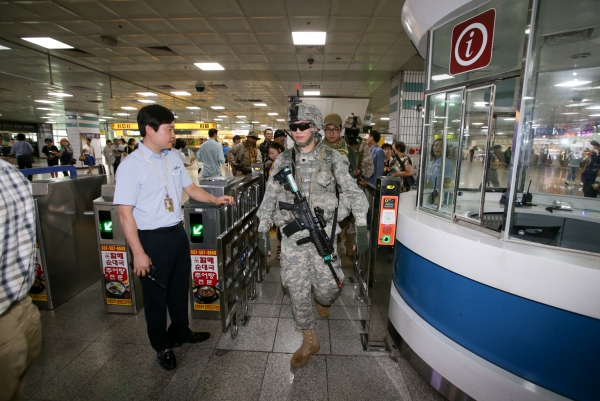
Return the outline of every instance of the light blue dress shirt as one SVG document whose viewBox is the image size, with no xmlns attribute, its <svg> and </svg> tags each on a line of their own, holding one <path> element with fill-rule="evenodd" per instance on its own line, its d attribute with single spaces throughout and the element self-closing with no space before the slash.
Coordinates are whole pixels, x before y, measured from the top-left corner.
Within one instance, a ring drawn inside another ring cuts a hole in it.
<svg viewBox="0 0 600 401">
<path fill-rule="evenodd" d="M 127 205 L 134 206 L 133 215 L 138 229 L 149 230 L 177 225 L 184 219 L 181 210 L 182 189 L 194 183 L 193 182 L 178 155 L 172 152 L 155 154 L 141 142 L 138 149 L 129 155 L 122 161 L 116 174 L 116 184 L 114 200 L 114 205 Z M 164 200 L 167 197 L 163 181 L 167 184 L 169 197 L 173 200 L 174 212 L 166 212 Z M 143 152 L 155 168 L 152 167 L 140 152 Z M 163 180 L 158 177 L 160 173 Z M 168 161 L 168 174 L 167 171 L 167 159 Z"/>
<path fill-rule="evenodd" d="M 367 180 L 374 188 L 376 185 L 377 177 L 383 176 L 385 160 L 385 154 L 382 148 L 375 144 L 370 150 L 372 156 L 374 167 L 374 174 Z"/>
<path fill-rule="evenodd" d="M 210 139 L 201 145 L 197 153 L 197 160 L 204 163 L 204 166 L 202 170 L 202 177 L 217 177 L 222 175 L 221 167 L 221 163 L 225 163 L 225 160 L 222 145 L 214 139 Z"/>
</svg>

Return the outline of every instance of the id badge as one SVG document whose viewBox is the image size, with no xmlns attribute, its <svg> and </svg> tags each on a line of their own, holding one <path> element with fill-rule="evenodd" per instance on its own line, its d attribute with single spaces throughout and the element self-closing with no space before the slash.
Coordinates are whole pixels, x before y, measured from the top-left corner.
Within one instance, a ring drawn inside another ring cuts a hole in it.
<svg viewBox="0 0 600 401">
<path fill-rule="evenodd" d="M 173 200 L 169 197 L 168 197 L 164 199 L 165 210 L 168 212 L 174 212 Z"/>
</svg>

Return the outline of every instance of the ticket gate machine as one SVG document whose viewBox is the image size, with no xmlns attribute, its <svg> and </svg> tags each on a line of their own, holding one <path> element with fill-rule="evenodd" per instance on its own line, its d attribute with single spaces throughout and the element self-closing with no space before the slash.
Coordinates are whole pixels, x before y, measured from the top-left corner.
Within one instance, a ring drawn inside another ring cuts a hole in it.
<svg viewBox="0 0 600 401">
<path fill-rule="evenodd" d="M 106 313 L 136 314 L 143 306 L 142 288 L 139 279 L 134 273 L 131 265 L 132 257 L 131 250 L 126 242 L 124 232 L 119 219 L 118 206 L 113 204 L 115 184 L 104 184 L 101 190 L 101 196 L 93 201 L 98 250 L 100 254 L 100 262 L 102 282 L 102 289 Z"/>
<path fill-rule="evenodd" d="M 266 183 L 265 171 L 263 163 L 253 163 L 251 166 L 252 173 L 251 174 L 252 178 L 258 178 L 258 188 L 259 192 L 258 197 L 258 205 L 259 207 L 264 196 Z M 257 271 L 256 281 L 260 283 L 264 278 L 267 273 L 267 257 L 259 253 L 258 255 L 259 261 L 259 267 Z M 257 228 L 259 223 L 258 218 L 259 217 L 255 217 Z M 253 300 L 253 297 L 249 298 Z"/>
<path fill-rule="evenodd" d="M 388 314 L 394 262 L 394 251 L 396 226 L 398 215 L 398 206 L 401 189 L 401 183 L 400 178 L 383 176 L 377 178 L 377 183 L 374 193 L 370 193 L 367 197 L 370 201 L 371 214 L 369 232 L 369 250 L 362 255 L 359 262 L 355 266 L 359 281 L 362 296 L 367 303 L 369 314 L 369 319 L 361 322 L 365 331 L 361 334 L 361 341 L 365 350 L 378 351 L 388 351 L 387 336 Z"/>
<path fill-rule="evenodd" d="M 190 245 L 192 282 L 191 292 L 192 318 L 221 319 L 223 332 L 229 326 L 232 338 L 237 337 L 238 323 L 246 324 L 248 320 L 248 298 L 255 296 L 255 281 L 260 262 L 258 248 L 257 230 L 258 224 L 255 216 L 260 200 L 259 177 L 250 178 L 238 177 L 218 177 L 200 180 L 199 186 L 215 196 L 229 195 L 235 198 L 237 204 L 220 206 L 198 202 L 192 198 L 186 202 L 184 208 L 185 224 Z"/>
<path fill-rule="evenodd" d="M 96 267 L 99 259 L 98 251 L 94 245 L 95 234 L 92 216 L 92 201 L 99 195 L 102 184 L 106 182 L 106 176 L 96 175 L 74 179 L 69 177 L 32 181 L 32 191 L 36 206 L 36 276 L 33 285 L 28 294 L 39 309 L 54 309 L 89 287 L 98 280 Z"/>
</svg>

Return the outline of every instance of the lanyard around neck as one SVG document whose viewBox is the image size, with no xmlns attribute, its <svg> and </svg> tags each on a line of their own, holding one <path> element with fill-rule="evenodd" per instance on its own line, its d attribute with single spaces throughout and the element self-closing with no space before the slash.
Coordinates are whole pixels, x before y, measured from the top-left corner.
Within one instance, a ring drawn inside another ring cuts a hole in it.
<svg viewBox="0 0 600 401">
<path fill-rule="evenodd" d="M 139 148 L 138 150 L 143 156 L 146 160 L 154 169 L 157 173 L 165 188 L 166 193 L 166 197 L 169 198 L 168 188 L 164 178 L 163 177 L 155 166 L 145 154 Z M 168 177 L 169 168 L 168 167 L 168 158 L 166 154 L 165 157 L 165 166 L 166 172 L 165 177 Z"/>
</svg>

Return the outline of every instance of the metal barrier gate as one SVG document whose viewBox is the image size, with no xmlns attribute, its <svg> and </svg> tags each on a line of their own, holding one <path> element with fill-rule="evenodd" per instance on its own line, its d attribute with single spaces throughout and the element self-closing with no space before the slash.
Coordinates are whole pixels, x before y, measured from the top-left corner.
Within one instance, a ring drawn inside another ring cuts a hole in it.
<svg viewBox="0 0 600 401">
<path fill-rule="evenodd" d="M 237 336 L 239 324 L 245 325 L 248 321 L 248 299 L 254 298 L 256 293 L 255 285 L 260 264 L 263 259 L 259 257 L 257 232 L 258 222 L 255 215 L 262 197 L 258 176 L 247 179 L 240 177 L 220 177 L 200 180 L 200 187 L 216 196 L 229 195 L 235 198 L 237 204 L 223 206 L 201 203 L 191 199 L 184 205 L 185 223 L 190 244 L 192 279 L 191 297 L 192 309 L 192 318 L 220 319 L 224 333 L 229 325 L 232 338 Z"/>
<path fill-rule="evenodd" d="M 369 187 L 365 190 L 369 204 L 370 215 L 368 219 L 370 223 L 369 230 L 369 249 L 355 260 L 355 271 L 358 277 L 361 294 L 361 298 L 367 303 L 369 319 L 361 321 L 363 332 L 361 338 L 363 349 L 373 351 L 387 351 L 389 348 L 386 340 L 387 336 L 388 313 L 392 279 L 394 256 L 395 237 L 398 205 L 401 188 L 401 182 L 399 178 L 393 177 L 378 177 L 376 189 Z"/>
<path fill-rule="evenodd" d="M 113 313 L 137 314 L 143 306 L 143 298 L 141 284 L 138 277 L 134 274 L 131 263 L 133 259 L 131 251 L 126 241 L 123 229 L 119 220 L 118 205 L 113 204 L 115 184 L 104 184 L 101 190 L 101 196 L 93 201 L 97 235 L 97 242 L 100 255 L 100 262 L 104 303 L 106 313 Z"/>
</svg>

